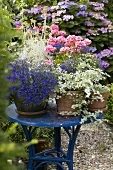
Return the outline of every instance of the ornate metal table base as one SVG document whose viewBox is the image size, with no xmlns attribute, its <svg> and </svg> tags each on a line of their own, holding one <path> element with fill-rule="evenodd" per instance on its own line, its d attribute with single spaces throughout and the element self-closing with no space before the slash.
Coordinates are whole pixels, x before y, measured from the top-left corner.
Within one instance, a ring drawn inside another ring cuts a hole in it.
<svg viewBox="0 0 113 170">
<path fill-rule="evenodd" d="M 76 126 L 76 130 L 74 126 L 71 127 L 73 128 L 63 127 L 65 131 L 68 135 L 69 137 L 69 141 L 67 153 L 64 152 L 61 147 L 61 127 L 56 127 L 54 128 L 55 136 L 55 144 L 53 149 L 51 149 L 38 153 L 35 154 L 35 152 L 34 145 L 29 146 L 29 159 L 28 170 L 38 170 L 38 169 L 41 165 L 48 164 L 56 164 L 58 170 L 65 170 L 62 164 L 62 162 L 66 162 L 68 166 L 69 170 L 73 170 L 73 152 L 76 140 L 80 129 L 81 125 L 77 125 L 79 126 Z M 24 132 L 26 136 L 27 141 L 29 141 L 31 140 L 36 129 L 36 127 L 27 127 L 23 125 L 22 125 Z M 37 165 L 37 162 L 41 162 L 39 163 Z"/>
<path fill-rule="evenodd" d="M 73 170 L 73 152 L 75 143 L 81 126 L 81 120 L 82 116 L 80 115 L 76 117 L 71 117 L 65 118 L 67 117 L 62 117 L 58 116 L 57 111 L 54 106 L 55 105 L 51 105 L 46 114 L 45 113 L 42 117 L 36 118 L 24 118 L 18 115 L 15 110 L 16 108 L 14 104 L 11 105 L 6 108 L 6 113 L 7 115 L 9 120 L 13 122 L 16 122 L 22 125 L 26 138 L 28 142 L 32 140 L 34 132 L 35 132 L 36 128 L 41 127 L 54 127 L 55 137 L 54 149 L 46 150 L 46 151 L 35 154 L 35 152 L 34 145 L 29 146 L 29 159 L 28 170 L 38 170 L 38 168 L 42 165 L 52 163 L 57 165 L 57 169 L 60 170 L 65 170 L 62 164 L 64 162 L 66 162 L 68 166 L 69 170 Z M 61 127 L 64 128 L 65 132 L 67 133 L 69 137 L 69 141 L 67 150 L 66 154 L 62 149 L 61 144 Z M 87 124 L 91 122 L 91 120 L 90 118 L 83 123 L 82 124 Z M 96 119 L 101 119 L 103 115 L 103 114 L 99 114 Z M 95 121 L 95 118 L 91 118 L 93 119 L 92 121 Z M 76 125 L 76 129 L 75 127 Z M 70 128 L 71 126 L 71 130 Z"/>
</svg>

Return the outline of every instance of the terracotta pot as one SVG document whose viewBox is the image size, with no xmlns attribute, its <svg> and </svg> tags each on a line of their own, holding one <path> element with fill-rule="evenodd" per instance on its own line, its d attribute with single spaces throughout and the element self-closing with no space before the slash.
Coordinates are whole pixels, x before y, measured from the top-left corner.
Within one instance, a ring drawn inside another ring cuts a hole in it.
<svg viewBox="0 0 113 170">
<path fill-rule="evenodd" d="M 48 142 L 46 140 L 42 139 L 38 140 L 38 143 L 34 145 L 35 149 L 35 153 L 38 153 L 43 151 L 49 149 Z"/>
<path fill-rule="evenodd" d="M 40 104 L 36 104 L 34 107 L 34 104 L 29 104 L 28 102 L 26 106 L 24 103 L 24 98 L 23 97 L 19 98 L 15 95 L 14 97 L 13 95 L 14 102 L 16 106 L 17 110 L 16 108 L 16 112 L 21 116 L 26 117 L 34 117 L 38 116 L 43 115 L 46 111 L 47 102 L 44 103 L 44 102 L 39 105 Z"/>
<path fill-rule="evenodd" d="M 69 91 L 64 95 L 59 95 L 62 97 L 58 99 L 56 99 L 57 108 L 58 112 L 59 115 L 64 116 L 66 115 L 62 115 L 61 111 L 62 112 L 65 112 L 63 111 L 69 112 L 76 112 L 80 109 L 78 108 L 72 109 L 72 107 L 71 109 L 72 105 L 76 104 L 76 99 L 82 100 L 84 95 L 85 94 L 81 91 Z M 68 114 L 67 112 L 66 116 L 74 116 L 74 114 L 72 113 L 73 114 Z M 70 92 L 72 95 L 73 96 L 68 95 Z"/>
<path fill-rule="evenodd" d="M 104 112 L 107 110 L 106 102 L 109 96 L 109 92 L 101 94 L 104 100 L 104 101 L 99 100 L 101 99 L 97 100 L 93 100 L 93 97 L 99 96 L 99 94 L 95 94 L 90 96 L 90 100 L 89 98 L 90 104 L 88 106 L 88 110 L 92 112 L 100 110 Z"/>
<path fill-rule="evenodd" d="M 48 146 L 48 142 L 46 140 L 42 139 L 38 140 L 38 143 L 34 145 L 35 149 L 35 153 L 38 153 L 51 148 Z M 43 165 L 36 170 L 47 170 L 47 166 L 48 168 L 47 164 L 45 165 Z M 39 161 L 39 163 L 40 163 L 40 162 Z"/>
</svg>

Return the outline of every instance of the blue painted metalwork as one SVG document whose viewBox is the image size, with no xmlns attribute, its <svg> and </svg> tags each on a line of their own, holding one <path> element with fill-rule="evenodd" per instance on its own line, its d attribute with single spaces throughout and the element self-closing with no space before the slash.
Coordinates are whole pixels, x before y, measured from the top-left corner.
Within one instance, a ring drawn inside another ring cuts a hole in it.
<svg viewBox="0 0 113 170">
<path fill-rule="evenodd" d="M 56 109 L 50 108 L 47 111 L 47 113 L 41 117 L 35 118 L 23 118 L 18 115 L 15 111 L 16 108 L 14 104 L 13 104 L 8 107 L 7 106 L 6 113 L 7 115 L 9 120 L 13 122 L 17 122 L 22 125 L 24 132 L 26 136 L 27 141 L 31 141 L 31 140 L 36 129 L 36 128 L 41 127 L 54 127 L 55 138 L 54 147 L 54 148 L 38 153 L 35 153 L 34 145 L 30 145 L 29 148 L 29 159 L 28 170 L 38 170 L 38 169 L 41 165 L 48 164 L 52 163 L 57 165 L 57 170 L 65 170 L 62 164 L 64 162 L 66 162 L 68 166 L 69 170 L 73 170 L 73 154 L 74 146 L 76 142 L 77 137 L 81 126 L 81 116 L 74 117 L 70 117 L 66 118 L 67 117 L 61 117 L 57 115 L 57 113 Z M 62 126 L 67 134 L 68 134 L 69 140 L 68 148 L 67 153 L 62 150 L 61 143 L 61 128 Z M 98 114 L 100 115 L 96 118 L 101 119 L 103 115 L 104 114 Z M 91 122 L 89 118 L 88 120 L 83 123 L 85 124 L 89 123 Z"/>
</svg>

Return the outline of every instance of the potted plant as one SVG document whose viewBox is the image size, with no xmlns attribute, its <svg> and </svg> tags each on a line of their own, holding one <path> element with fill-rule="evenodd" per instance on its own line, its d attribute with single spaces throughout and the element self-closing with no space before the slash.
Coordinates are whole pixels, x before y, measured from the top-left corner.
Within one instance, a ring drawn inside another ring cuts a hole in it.
<svg viewBox="0 0 113 170">
<path fill-rule="evenodd" d="M 108 98 L 110 94 L 110 90 L 109 87 L 105 86 L 106 85 L 97 84 L 95 85 L 94 86 L 95 92 L 92 93 L 89 98 L 88 101 L 89 102 L 88 107 L 89 111 L 95 112 L 94 111 L 102 110 L 104 113 L 107 109 L 107 103 L 106 103 Z"/>
<path fill-rule="evenodd" d="M 74 72 L 70 72 L 70 73 L 59 68 L 56 69 L 56 73 L 58 77 L 58 84 L 55 89 L 54 91 L 56 92 L 56 100 L 58 107 L 58 112 L 60 112 L 60 114 L 65 115 L 69 114 L 70 115 L 77 115 L 84 111 L 94 111 L 103 110 L 106 106 L 106 100 L 108 97 L 109 88 L 106 86 L 101 84 L 100 81 L 104 79 L 105 79 L 106 74 L 102 72 L 102 70 L 98 68 L 87 68 L 88 64 L 86 59 L 86 63 L 85 64 L 81 62 L 80 65 L 82 65 L 81 70 L 79 65 L 79 70 L 77 70 L 73 73 Z M 96 109 L 97 110 L 91 109 L 94 105 L 94 101 L 96 102 L 96 107 L 99 102 L 99 105 Z M 106 98 L 105 96 L 106 92 L 105 94 L 106 91 L 107 93 Z M 102 94 L 104 92 L 104 97 Z M 77 66 L 76 69 L 78 69 Z M 84 69 L 83 67 L 84 64 Z M 96 97 L 91 97 L 94 96 Z"/>
<path fill-rule="evenodd" d="M 58 80 L 58 84 L 55 89 L 54 91 L 56 95 L 56 100 L 58 108 L 58 113 L 61 115 L 67 115 L 75 116 L 80 113 L 84 111 L 90 114 L 90 112 L 88 108 L 90 101 L 89 99 L 92 94 L 101 94 L 101 89 L 110 91 L 109 90 L 106 86 L 102 86 L 101 81 L 106 79 L 108 75 L 101 70 L 99 60 L 97 59 L 95 54 L 91 53 L 92 49 L 88 46 L 92 43 L 89 39 L 84 39 L 80 36 L 70 35 L 66 37 L 66 32 L 62 31 L 60 31 L 58 26 L 53 24 L 50 28 L 51 32 L 51 36 L 48 40 L 47 42 L 46 51 L 49 53 L 53 63 L 55 64 L 54 67 L 54 72 L 56 73 Z M 97 87 L 103 87 L 99 89 Z M 102 101 L 102 96 L 100 97 Z M 98 99 L 98 97 L 95 98 Z"/>
<path fill-rule="evenodd" d="M 32 112 L 32 116 L 33 115 L 39 114 L 44 112 L 46 108 L 48 99 L 49 99 L 49 95 L 53 90 L 57 84 L 57 80 L 54 73 L 51 73 L 51 69 L 48 64 L 48 66 L 40 62 L 40 64 L 35 67 L 32 64 L 29 60 L 25 59 L 26 60 L 22 60 L 16 59 L 18 60 L 15 60 L 8 65 L 10 67 L 11 71 L 8 77 L 7 78 L 10 83 L 11 83 L 10 92 L 11 95 L 14 100 L 15 103 L 17 108 L 17 112 L 22 115 L 30 115 Z"/>
</svg>

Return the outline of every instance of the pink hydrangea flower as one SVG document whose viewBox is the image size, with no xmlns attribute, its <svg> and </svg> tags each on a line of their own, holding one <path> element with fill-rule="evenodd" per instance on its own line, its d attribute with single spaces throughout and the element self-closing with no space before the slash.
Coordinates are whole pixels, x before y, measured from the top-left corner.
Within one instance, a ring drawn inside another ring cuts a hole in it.
<svg viewBox="0 0 113 170">
<path fill-rule="evenodd" d="M 70 47 L 70 42 L 66 42 L 64 45 L 64 47 Z"/>
<path fill-rule="evenodd" d="M 66 42 L 71 42 L 76 41 L 76 36 L 74 35 L 70 35 L 66 38 Z"/>
<path fill-rule="evenodd" d="M 57 44 L 58 41 L 56 37 L 50 37 L 48 40 L 47 45 L 52 45 L 53 47 L 56 43 Z"/>
<path fill-rule="evenodd" d="M 92 41 L 87 38 L 84 40 L 84 41 L 86 45 L 90 45 Z"/>
<path fill-rule="evenodd" d="M 66 32 L 64 31 L 60 31 L 59 30 L 58 35 L 62 36 L 66 36 Z"/>
<path fill-rule="evenodd" d="M 60 49 L 60 53 L 66 53 L 70 51 L 70 48 L 68 47 L 63 47 Z"/>
<path fill-rule="evenodd" d="M 61 43 L 62 45 L 64 43 L 66 39 L 65 38 L 64 36 L 60 36 L 58 37 L 57 38 L 57 42 Z"/>
<path fill-rule="evenodd" d="M 86 46 L 86 43 L 83 41 L 77 41 L 75 44 L 76 47 L 79 47 Z"/>
<path fill-rule="evenodd" d="M 80 41 L 84 39 L 80 36 L 76 36 L 76 41 Z"/>
<path fill-rule="evenodd" d="M 52 24 L 50 27 L 51 32 L 53 30 L 58 30 L 59 32 L 59 26 L 55 24 Z"/>
<path fill-rule="evenodd" d="M 55 30 L 51 30 L 51 34 L 54 35 L 58 35 L 59 32 L 56 28 Z"/>
<path fill-rule="evenodd" d="M 56 51 L 56 47 L 54 47 L 51 45 L 47 45 L 45 51 L 48 53 L 54 53 Z"/>
</svg>

